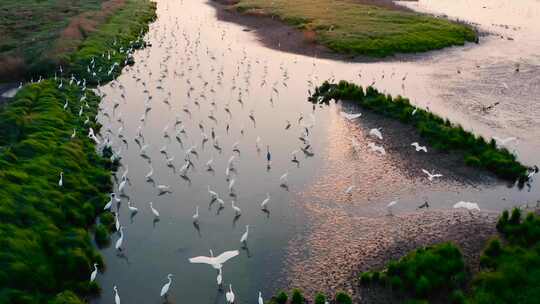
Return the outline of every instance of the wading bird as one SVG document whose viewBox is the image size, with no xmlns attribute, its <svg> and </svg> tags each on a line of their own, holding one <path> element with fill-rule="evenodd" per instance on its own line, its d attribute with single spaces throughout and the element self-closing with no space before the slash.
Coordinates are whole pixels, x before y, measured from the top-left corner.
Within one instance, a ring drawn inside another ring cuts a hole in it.
<svg viewBox="0 0 540 304">
<path fill-rule="evenodd" d="M 94 263 L 94 269 L 91 274 L 90 277 L 90 282 L 93 282 L 96 278 L 98 271 L 98 267 L 97 269 L 98 264 L 96 263 Z"/>
<path fill-rule="evenodd" d="M 444 175 L 440 174 L 431 173 L 425 169 L 422 169 L 422 172 L 427 175 L 427 177 L 429 181 L 433 181 L 435 178 L 439 178 L 443 176 Z"/>
<path fill-rule="evenodd" d="M 410 144 L 412 145 L 411 146 L 415 147 L 415 148 L 417 152 L 422 151 L 426 152 L 427 154 L 427 147 L 425 146 L 420 146 L 418 142 L 414 142 Z"/>
<path fill-rule="evenodd" d="M 153 207 L 153 202 L 149 202 L 149 204 L 151 211 L 153 214 L 156 220 L 157 219 L 158 219 L 160 215 L 158 211 Z"/>
<path fill-rule="evenodd" d="M 229 290 L 226 294 L 226 299 L 229 304 L 234 303 L 235 299 L 235 295 L 232 289 L 232 285 L 230 283 Z"/>
<path fill-rule="evenodd" d="M 172 281 L 172 274 L 168 274 L 167 277 L 168 281 L 162 288 L 160 294 L 161 297 L 167 297 L 169 289 L 171 285 Z"/>
<path fill-rule="evenodd" d="M 248 238 L 249 234 L 249 225 L 244 226 L 246 227 L 246 231 L 244 233 L 241 237 L 240 242 L 241 243 L 245 246 L 247 243 Z"/>
<path fill-rule="evenodd" d="M 224 263 L 228 261 L 230 259 L 239 255 L 239 251 L 237 250 L 230 251 L 226 251 L 219 255 L 215 257 L 213 255 L 211 250 L 210 249 L 211 255 L 211 257 L 201 256 L 190 258 L 189 261 L 191 263 L 198 263 L 207 264 L 211 266 L 215 269 L 218 270 L 222 268 Z"/>
</svg>

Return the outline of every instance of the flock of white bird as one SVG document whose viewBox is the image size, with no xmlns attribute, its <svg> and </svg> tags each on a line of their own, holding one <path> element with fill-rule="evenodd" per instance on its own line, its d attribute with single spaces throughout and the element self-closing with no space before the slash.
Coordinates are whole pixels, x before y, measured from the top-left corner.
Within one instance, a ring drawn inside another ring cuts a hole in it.
<svg viewBox="0 0 540 304">
<path fill-rule="evenodd" d="M 215 79 L 204 79 L 199 69 L 201 60 L 214 62 L 217 55 L 202 47 L 200 34 L 195 38 L 180 27 L 180 21 L 176 19 L 172 28 L 164 24 L 151 33 L 158 42 L 157 50 L 165 50 L 160 63 L 160 71 L 155 85 L 142 79 L 152 79 L 152 71 L 147 67 L 151 52 L 146 52 L 146 57 L 140 56 L 136 65 L 131 68 L 132 75 L 145 97 L 144 108 L 136 134 L 131 140 L 138 145 L 140 157 L 148 161 L 149 170 L 144 179 L 155 186 L 160 195 L 173 192 L 173 188 L 169 185 L 156 183 L 151 150 L 152 146 L 145 136 L 145 123 L 157 101 L 170 107 L 172 100 L 171 88 L 167 88 L 163 82 L 171 77 L 171 59 L 176 60 L 181 69 L 175 68 L 172 72 L 174 80 L 184 79 L 188 88 L 186 102 L 182 106 L 181 112 L 176 114 L 174 122 L 165 122 L 161 136 L 169 142 L 158 150 L 164 157 L 164 163 L 182 178 L 188 180 L 201 152 L 209 141 L 216 153 L 231 153 L 226 166 L 222 169 L 228 185 L 228 195 L 232 198 L 230 205 L 236 217 L 241 216 L 242 211 L 235 201 L 237 168 L 241 153 L 251 145 L 259 152 L 264 149 L 266 153 L 265 162 L 269 169 L 272 163 L 272 156 L 269 145 L 264 145 L 260 135 L 249 145 L 243 145 L 239 139 L 230 147 L 223 146 L 217 131 L 218 127 L 226 130 L 226 136 L 232 136 L 233 131 L 241 137 L 249 130 L 243 125 L 232 131 L 233 106 L 228 102 L 220 105 L 215 102 L 216 88 L 222 85 L 226 76 L 223 67 L 210 66 Z M 290 77 L 286 66 L 280 66 L 281 77 L 271 85 L 267 82 L 268 66 L 266 62 L 250 59 L 245 50 L 235 74 L 230 75 L 231 89 L 237 96 L 236 102 L 243 108 L 252 80 L 251 70 L 253 64 L 262 65 L 264 71 L 260 87 L 269 87 L 269 101 L 272 105 L 279 97 L 280 90 L 286 87 Z M 95 134 L 92 128 L 88 128 L 88 137 L 100 146 L 115 147 L 111 160 L 121 159 L 123 145 L 128 146 L 129 140 L 124 131 L 124 120 L 120 111 L 122 103 L 128 103 L 126 87 L 114 80 L 109 85 L 120 92 L 120 100 L 114 100 L 110 111 L 100 108 L 104 120 L 108 118 L 110 125 L 102 135 Z M 314 154 L 311 138 L 316 121 L 315 106 L 307 119 L 301 112 L 295 122 L 285 121 L 282 128 L 288 132 L 299 129 L 300 144 L 290 154 L 290 161 L 299 165 L 298 154 L 303 153 L 308 157 Z M 114 193 L 110 193 L 110 199 L 103 209 L 113 213 L 118 234 L 114 248 L 121 253 L 125 245 L 124 229 L 119 216 L 122 197 L 129 186 L 129 168 L 125 166 Z M 216 256 L 210 251 L 210 256 L 190 257 L 189 262 L 209 265 L 217 271 L 216 281 L 219 289 L 223 287 L 223 267 L 227 261 L 239 255 L 239 250 L 226 251 Z M 386 151 L 383 145 L 383 129 L 374 127 L 368 133 L 367 149 L 384 157 Z M 94 76 L 104 69 L 110 74 L 121 65 L 111 59 L 111 52 L 103 53 L 100 59 L 108 59 L 108 66 L 99 66 L 93 58 L 87 68 L 87 73 Z M 225 197 L 207 185 L 209 201 L 218 203 L 220 209 L 226 208 Z M 202 102 L 212 107 L 206 114 L 208 120 L 192 121 L 192 112 L 201 109 Z M 169 273 L 159 295 L 166 298 L 171 288 L 174 275 Z M 460 201 L 453 208 L 464 208 L 468 210 L 480 210 L 477 203 Z M 237 301 L 232 284 L 228 284 L 225 297 L 228 304 Z M 275 184 L 285 188 L 289 188 L 289 171 L 285 171 Z M 430 183 L 444 176 L 442 174 L 420 169 Z M 259 205 L 263 212 L 269 212 L 271 197 L 269 191 Z M 362 114 L 341 112 L 343 119 L 353 122 L 361 118 Z M 151 200 L 147 206 L 155 220 L 160 218 L 160 212 Z M 204 162 L 205 171 L 212 172 L 217 170 L 213 157 Z M 173 140 L 179 143 L 183 156 L 179 161 L 173 154 Z M 246 225 L 240 240 L 242 247 L 247 245 L 250 225 Z M 363 144 L 354 136 L 350 139 L 352 149 L 358 153 Z M 427 146 L 414 142 L 410 145 L 417 152 L 428 153 Z M 257 112 L 252 108 L 247 115 L 255 131 Z M 68 82 L 86 88 L 86 79 L 77 80 L 73 74 Z M 84 95 L 80 100 L 80 108 L 78 116 L 84 119 L 84 111 L 87 106 Z M 127 205 L 130 214 L 135 215 L 140 209 L 129 199 Z M 196 205 L 192 219 L 194 224 L 199 225 L 201 215 Z M 119 48 L 119 52 L 125 53 L 128 58 L 133 57 L 134 48 Z M 94 282 L 98 273 L 98 264 L 94 264 L 89 280 Z M 120 304 L 120 296 L 116 284 L 113 288 L 115 303 Z M 517 139 L 513 138 L 502 139 L 494 138 L 500 146 Z M 397 200 L 387 204 L 388 213 L 392 215 L 392 208 L 397 205 Z M 354 191 L 355 185 L 351 184 L 344 192 L 348 196 Z M 196 77 L 204 85 L 198 88 L 190 77 Z M 64 186 L 64 172 L 60 172 L 59 187 Z M 229 120 L 217 120 L 221 110 Z M 200 133 L 188 132 L 191 126 L 198 127 Z M 258 304 L 264 303 L 262 293 L 258 292 Z M 168 96 L 158 101 L 155 92 Z M 111 130 L 113 121 L 121 126 L 116 130 Z M 107 96 L 99 88 L 97 92 L 102 98 Z M 71 138 L 77 137 L 77 130 L 73 130 Z M 314 88 L 314 82 L 308 81 L 309 88 Z M 179 50 L 180 40 L 186 49 Z M 64 85 L 61 77 L 59 89 Z M 63 109 L 68 110 L 68 100 Z M 90 121 L 86 115 L 85 125 Z M 226 59 L 226 50 L 221 56 Z M 223 30 L 222 39 L 227 34 Z M 201 52 L 207 56 L 201 57 Z"/>
</svg>

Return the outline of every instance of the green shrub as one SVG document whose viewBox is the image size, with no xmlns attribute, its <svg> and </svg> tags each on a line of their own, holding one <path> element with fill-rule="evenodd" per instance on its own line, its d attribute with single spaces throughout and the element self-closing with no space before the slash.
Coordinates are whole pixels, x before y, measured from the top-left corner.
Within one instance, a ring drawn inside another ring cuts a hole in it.
<svg viewBox="0 0 540 304">
<path fill-rule="evenodd" d="M 452 304 L 465 304 L 466 300 L 464 293 L 460 290 L 454 290 L 451 295 L 450 299 Z"/>
<path fill-rule="evenodd" d="M 110 242 L 109 231 L 104 225 L 100 224 L 96 226 L 95 231 L 95 239 L 97 244 L 101 247 L 106 245 Z"/>
<path fill-rule="evenodd" d="M 350 296 L 347 293 L 343 292 L 337 292 L 335 298 L 337 304 L 352 304 L 352 300 Z"/>
<path fill-rule="evenodd" d="M 372 272 L 368 272 L 370 271 L 366 272 L 363 272 L 360 277 L 360 282 L 365 285 L 371 283 L 373 276 Z"/>
<path fill-rule="evenodd" d="M 304 303 L 305 300 L 300 290 L 298 289 L 294 289 L 292 293 L 291 302 L 293 304 L 300 304 Z"/>
<path fill-rule="evenodd" d="M 49 302 L 49 304 L 84 304 L 84 302 L 80 299 L 74 293 L 70 291 L 64 291 L 66 292 L 59 293 L 54 299 Z"/>
<path fill-rule="evenodd" d="M 415 291 L 417 295 L 423 298 L 424 297 L 426 297 L 431 290 L 432 288 L 431 284 L 428 278 L 427 277 L 422 275 L 418 280 L 415 285 Z"/>
<path fill-rule="evenodd" d="M 315 297 L 314 303 L 317 304 L 324 304 L 326 303 L 326 299 L 325 295 L 321 293 L 317 293 Z"/>
<path fill-rule="evenodd" d="M 288 299 L 288 297 L 285 291 L 281 291 L 275 298 L 275 301 L 279 304 L 286 304 Z"/>
</svg>

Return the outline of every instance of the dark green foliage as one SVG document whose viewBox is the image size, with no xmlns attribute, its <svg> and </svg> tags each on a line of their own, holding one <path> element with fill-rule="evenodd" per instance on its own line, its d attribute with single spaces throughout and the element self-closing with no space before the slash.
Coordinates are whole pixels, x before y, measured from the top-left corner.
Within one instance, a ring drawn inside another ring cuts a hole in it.
<svg viewBox="0 0 540 304">
<path fill-rule="evenodd" d="M 62 91 L 57 89 L 58 82 L 47 80 L 40 83 L 25 86 L 8 105 L 0 110 L 0 188 L 0 266 L 0 303 L 41 303 L 54 296 L 60 291 L 69 289 L 82 294 L 89 292 L 92 288 L 86 283 L 93 262 L 101 262 L 101 258 L 93 246 L 87 228 L 92 225 L 98 212 L 108 200 L 106 193 L 112 189 L 111 172 L 106 169 L 109 160 L 98 156 L 95 152 L 94 143 L 84 135 L 90 126 L 99 131 L 100 126 L 93 122 L 88 125 L 83 123 L 87 115 L 92 118 L 96 116 L 99 98 L 89 91 L 83 92 L 77 87 L 66 85 Z M 78 117 L 79 101 L 85 93 L 88 106 L 83 117 Z M 62 293 L 58 298 L 59 303 L 75 303 L 70 294 Z M 64 172 L 64 187 L 59 187 L 58 182 L 61 170 Z M 62 107 L 67 99 L 70 105 L 65 112 Z M 80 136 L 69 138 L 74 128 Z"/>
<path fill-rule="evenodd" d="M 499 231 L 507 242 L 502 242 L 496 239 L 491 240 L 481 257 L 481 271 L 475 276 L 467 303 L 489 304 L 508 303 L 537 303 L 540 298 L 540 216 L 530 213 L 521 221 L 521 211 L 514 209 L 510 217 L 506 211 L 501 215 L 497 227 Z"/>
<path fill-rule="evenodd" d="M 95 233 L 95 239 L 98 246 L 102 247 L 109 244 L 110 240 L 109 233 L 109 231 L 104 225 L 100 224 L 96 226 Z"/>
<path fill-rule="evenodd" d="M 465 302 L 465 296 L 462 290 L 454 290 L 451 295 L 450 299 L 452 304 L 464 304 Z"/>
<path fill-rule="evenodd" d="M 76 296 L 73 292 L 69 291 L 64 291 L 66 292 L 59 293 L 54 299 L 49 302 L 49 304 L 83 304 L 85 303 Z"/>
<path fill-rule="evenodd" d="M 411 294 L 418 299 L 425 299 L 442 292 L 462 287 L 465 283 L 466 275 L 464 261 L 461 253 L 457 247 L 450 243 L 444 243 L 437 245 L 418 249 L 414 251 L 397 261 L 393 261 L 388 264 L 386 270 L 386 276 L 380 276 L 379 281 L 383 284 L 390 287 L 394 292 Z M 371 281 L 376 282 L 373 278 L 375 272 L 371 272 Z"/>
<path fill-rule="evenodd" d="M 337 304 L 352 304 L 352 300 L 350 296 L 347 293 L 343 292 L 339 291 L 341 292 L 337 292 L 335 298 Z"/>
<path fill-rule="evenodd" d="M 291 302 L 293 304 L 303 304 L 305 300 L 302 294 L 302 292 L 298 289 L 294 289 L 292 293 Z"/>
<path fill-rule="evenodd" d="M 275 295 L 275 302 L 279 304 L 286 304 L 288 299 L 288 297 L 285 291 L 281 291 L 276 297 Z"/>
<path fill-rule="evenodd" d="M 337 85 L 326 82 L 316 89 L 309 101 L 316 102 L 328 102 L 332 99 L 339 100 L 351 100 L 368 109 L 385 116 L 397 119 L 404 123 L 413 125 L 422 137 L 432 146 L 437 149 L 462 153 L 466 164 L 491 171 L 499 177 L 507 180 L 524 182 L 527 178 L 528 168 L 517 161 L 515 156 L 507 150 L 498 148 L 493 140 L 489 143 L 483 138 L 466 131 L 460 126 L 453 125 L 447 120 L 421 109 L 417 109 L 415 115 L 411 115 L 415 109 L 406 98 L 386 96 L 379 92 L 371 86 L 366 88 L 365 93 L 362 87 L 341 80 Z"/>
<path fill-rule="evenodd" d="M 80 78 L 85 78 L 89 84 L 103 83 L 111 80 L 117 77 L 121 72 L 121 67 L 127 64 L 133 63 L 126 50 L 130 48 L 136 49 L 144 46 L 144 42 L 141 34 L 145 33 L 148 29 L 148 24 L 156 18 L 154 2 L 143 0 L 127 0 L 125 5 L 121 10 L 116 13 L 92 35 L 86 39 L 75 53 L 69 54 L 64 58 L 68 63 L 68 73 L 73 73 Z M 96 67 L 103 67 L 100 72 L 98 69 L 95 76 L 88 73 L 87 67 L 94 58 Z M 108 74 L 109 69 L 114 62 L 119 63 L 119 66 L 113 69 L 111 74 Z M 106 50 L 111 56 L 110 61 L 106 56 L 102 56 Z"/>
<path fill-rule="evenodd" d="M 326 299 L 325 295 L 321 293 L 317 293 L 315 297 L 314 303 L 317 304 L 325 304 L 326 300 Z"/>
</svg>

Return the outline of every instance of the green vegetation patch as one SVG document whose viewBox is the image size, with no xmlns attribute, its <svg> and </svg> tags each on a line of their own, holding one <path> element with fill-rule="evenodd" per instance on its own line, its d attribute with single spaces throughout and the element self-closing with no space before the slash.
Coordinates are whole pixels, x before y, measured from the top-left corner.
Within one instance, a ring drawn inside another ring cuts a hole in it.
<svg viewBox="0 0 540 304">
<path fill-rule="evenodd" d="M 520 209 L 514 209 L 510 215 L 506 210 L 498 221 L 497 228 L 503 239 L 495 238 L 489 242 L 481 258 L 481 271 L 474 278 L 468 302 L 481 304 L 518 303 L 538 303 L 540 296 L 540 216 L 530 213 L 523 219 Z"/>
<path fill-rule="evenodd" d="M 444 293 L 448 293 L 454 289 L 458 290 L 465 284 L 467 276 L 463 257 L 459 249 L 454 245 L 450 243 L 443 243 L 437 245 L 418 249 L 411 252 L 404 257 L 397 261 L 392 261 L 388 264 L 386 269 L 381 272 L 366 272 L 361 275 L 360 279 L 363 284 L 378 283 L 391 287 L 393 291 L 403 294 L 410 295 L 417 299 L 424 299 Z"/>
<path fill-rule="evenodd" d="M 88 294 L 93 288 L 88 281 L 92 263 L 103 264 L 100 256 L 94 247 L 88 229 L 94 224 L 96 216 L 108 200 L 107 194 L 112 190 L 110 160 L 96 154 L 95 145 L 87 136 L 90 127 L 97 131 L 101 127 L 94 121 L 100 99 L 90 91 L 81 91 L 78 87 L 65 85 L 62 90 L 57 89 L 58 82 L 47 80 L 26 86 L 18 92 L 12 101 L 0 110 L 0 200 L 0 303 L 45 303 L 60 292 L 70 290 L 80 294 Z M 63 186 L 59 186 L 60 172 L 64 173 Z M 66 293 L 59 297 L 70 298 L 72 294 Z M 77 115 L 82 105 L 83 115 Z M 63 109 L 67 101 L 67 109 Z M 72 138 L 75 129 L 76 136 Z"/>
<path fill-rule="evenodd" d="M 383 57 L 399 53 L 413 53 L 439 49 L 454 45 L 462 45 L 466 42 L 477 41 L 477 34 L 471 27 L 444 19 L 416 13 L 385 1 L 329 0 L 297 0 L 293 1 L 285 0 L 239 0 L 235 6 L 238 11 L 249 13 L 258 13 L 263 12 L 268 15 L 276 16 L 285 22 L 302 30 L 316 33 L 315 40 L 337 52 L 354 55 L 363 55 L 375 57 Z"/>
<path fill-rule="evenodd" d="M 114 37 L 118 40 L 130 39 L 135 40 L 140 33 L 146 31 L 148 22 L 155 18 L 155 3 L 148 0 L 93 0 L 77 1 L 55 0 L 6 0 L 0 2 L 0 61 L 0 81 L 12 81 L 24 78 L 34 78 L 52 76 L 60 64 L 68 68 L 73 64 L 73 73 L 83 77 L 81 65 L 89 54 L 96 55 L 104 50 L 110 50 L 116 59 L 123 58 L 121 54 L 117 55 L 115 51 L 122 46 L 128 46 L 126 42 L 118 41 L 113 45 Z M 118 72 L 106 77 L 110 81 Z"/>
<path fill-rule="evenodd" d="M 143 35 L 148 31 L 149 23 L 156 19 L 156 4 L 147 0 L 126 0 L 125 6 L 109 19 L 106 23 L 101 26 L 84 41 L 76 52 L 67 55 L 63 58 L 68 64 L 68 73 L 73 73 L 80 78 L 87 79 L 88 83 L 92 84 L 103 83 L 111 80 L 117 77 L 121 72 L 121 67 L 134 62 L 130 54 L 133 50 L 144 46 Z M 116 64 L 116 68 L 110 69 L 114 64 Z M 89 65 L 96 68 L 88 69 Z"/>
<path fill-rule="evenodd" d="M 528 168 L 517 161 L 515 156 L 506 149 L 497 147 L 496 143 L 493 139 L 488 142 L 484 138 L 465 131 L 461 126 L 453 124 L 447 119 L 446 120 L 430 112 L 417 108 L 410 104 L 409 100 L 400 96 L 394 98 L 389 95 L 384 95 L 369 85 L 364 92 L 362 87 L 342 80 L 337 84 L 326 82 L 316 89 L 314 93 L 310 98 L 310 102 L 328 102 L 332 99 L 339 100 L 350 100 L 356 102 L 363 107 L 385 116 L 397 119 L 404 123 L 413 125 L 419 133 L 431 146 L 442 151 L 456 151 L 463 154 L 464 162 L 468 165 L 490 171 L 499 177 L 507 180 L 523 182 L 527 180 Z"/>
</svg>

